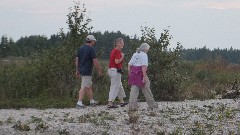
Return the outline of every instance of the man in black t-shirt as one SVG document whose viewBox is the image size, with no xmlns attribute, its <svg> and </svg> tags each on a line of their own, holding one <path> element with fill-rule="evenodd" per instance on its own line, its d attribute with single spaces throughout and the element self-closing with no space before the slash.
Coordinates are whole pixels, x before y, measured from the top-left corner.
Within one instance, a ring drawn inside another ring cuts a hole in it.
<svg viewBox="0 0 240 135">
<path fill-rule="evenodd" d="M 101 77 L 102 73 L 102 70 L 96 57 L 96 53 L 94 48 L 93 47 L 96 41 L 95 37 L 92 35 L 88 35 L 86 39 L 86 44 L 80 47 L 77 53 L 76 60 L 75 65 L 76 63 L 76 76 L 79 77 L 81 76 L 82 80 L 81 84 L 81 88 L 79 92 L 79 99 L 77 103 L 76 108 L 81 109 L 81 108 L 85 108 L 85 106 L 82 102 L 82 101 L 85 94 L 86 92 L 90 101 L 90 105 L 93 106 L 97 105 L 99 101 L 95 101 L 93 98 L 92 85 L 92 75 L 93 65 L 98 71 L 98 73 Z"/>
</svg>

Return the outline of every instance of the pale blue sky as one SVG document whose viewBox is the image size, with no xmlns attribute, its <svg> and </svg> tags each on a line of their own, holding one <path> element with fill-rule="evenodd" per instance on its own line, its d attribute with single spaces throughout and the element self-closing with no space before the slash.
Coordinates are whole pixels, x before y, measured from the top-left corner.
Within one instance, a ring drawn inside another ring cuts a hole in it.
<svg viewBox="0 0 240 135">
<path fill-rule="evenodd" d="M 240 50 L 240 0 L 86 0 L 82 0 L 81 3 L 85 3 L 90 18 L 94 21 L 90 24 L 94 27 L 93 31 L 120 31 L 128 35 L 132 36 L 135 34 L 141 36 L 140 26 L 147 26 L 156 28 L 156 35 L 159 36 L 163 29 L 170 27 L 170 33 L 174 38 L 172 41 L 173 45 L 179 42 L 186 48 L 200 48 L 206 45 L 209 49 L 218 48 L 228 48 L 232 47 Z M 44 35 L 49 36 L 58 32 L 61 27 L 67 32 L 66 16 L 69 12 L 68 8 L 74 5 L 73 0 L 0 0 L 0 36 L 5 35 L 14 39 L 14 42 L 22 36 L 37 35 Z"/>
</svg>

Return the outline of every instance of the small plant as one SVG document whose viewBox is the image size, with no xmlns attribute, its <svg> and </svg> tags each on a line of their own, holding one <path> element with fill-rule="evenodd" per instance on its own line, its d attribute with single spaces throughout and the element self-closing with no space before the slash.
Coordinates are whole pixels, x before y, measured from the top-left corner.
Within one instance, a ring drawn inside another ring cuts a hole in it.
<svg viewBox="0 0 240 135">
<path fill-rule="evenodd" d="M 102 135 L 109 135 L 108 131 L 104 131 L 103 130 Z"/>
<path fill-rule="evenodd" d="M 205 133 L 203 125 L 199 122 L 198 121 L 194 121 L 194 125 L 190 130 L 190 134 L 193 135 L 204 135 L 207 133 Z"/>
<path fill-rule="evenodd" d="M 234 118 L 234 114 L 235 115 L 232 110 L 231 108 L 227 108 L 225 111 L 225 117 L 228 118 Z"/>
<path fill-rule="evenodd" d="M 220 105 L 217 109 L 222 113 L 225 111 L 226 107 L 226 105 L 224 104 L 220 104 Z"/>
<path fill-rule="evenodd" d="M 215 129 L 214 130 L 214 125 L 210 124 L 206 124 L 205 128 L 206 127 L 207 128 L 210 135 L 214 133 Z"/>
<path fill-rule="evenodd" d="M 153 117 L 157 116 L 157 113 L 152 111 L 150 111 L 149 114 L 146 115 L 149 116 Z"/>
<path fill-rule="evenodd" d="M 16 130 L 23 131 L 29 131 L 30 129 L 30 127 L 26 124 L 20 122 L 20 121 L 16 121 L 18 122 L 12 127 Z"/>
<path fill-rule="evenodd" d="M 36 116 L 31 116 L 32 120 L 30 121 L 33 123 L 38 122 L 38 123 L 43 121 L 42 118 L 34 117 Z"/>
<path fill-rule="evenodd" d="M 176 119 L 171 117 L 168 119 L 173 123 L 174 123 Z"/>
<path fill-rule="evenodd" d="M 169 135 L 183 135 L 183 129 L 179 127 L 174 131 L 174 132 Z"/>
<path fill-rule="evenodd" d="M 65 130 L 67 129 L 61 129 L 63 130 L 58 130 L 59 135 L 69 135 L 70 134 L 69 131 Z"/>
<path fill-rule="evenodd" d="M 37 123 L 35 130 L 39 130 L 43 131 L 47 129 L 49 127 L 45 124 L 47 123 L 41 122 L 39 123 Z"/>
<path fill-rule="evenodd" d="M 74 119 L 75 120 L 76 119 L 72 117 L 70 118 L 66 118 L 63 120 L 64 122 L 75 123 Z M 81 123 L 82 123 L 82 122 L 81 121 Z"/>
<path fill-rule="evenodd" d="M 129 117 L 129 123 L 137 123 L 139 118 L 139 115 L 137 111 L 131 111 L 128 113 Z"/>
<path fill-rule="evenodd" d="M 8 117 L 8 119 L 6 121 L 7 124 L 9 124 L 13 123 L 13 121 L 12 117 Z"/>
<path fill-rule="evenodd" d="M 157 131 L 157 135 L 165 135 L 167 134 L 163 131 Z"/>
<path fill-rule="evenodd" d="M 87 121 L 87 117 L 84 115 L 80 116 L 78 119 L 80 124 L 81 123 L 86 123 Z"/>
<path fill-rule="evenodd" d="M 81 123 L 85 123 L 87 122 L 92 123 L 96 125 L 106 125 L 108 124 L 104 121 L 109 120 L 115 120 L 115 117 L 111 115 L 110 115 L 106 112 L 102 111 L 102 112 L 96 114 L 96 113 L 87 114 L 83 115 L 78 118 L 80 124 Z"/>
<path fill-rule="evenodd" d="M 68 117 L 70 113 L 65 113 L 63 117 Z"/>
</svg>

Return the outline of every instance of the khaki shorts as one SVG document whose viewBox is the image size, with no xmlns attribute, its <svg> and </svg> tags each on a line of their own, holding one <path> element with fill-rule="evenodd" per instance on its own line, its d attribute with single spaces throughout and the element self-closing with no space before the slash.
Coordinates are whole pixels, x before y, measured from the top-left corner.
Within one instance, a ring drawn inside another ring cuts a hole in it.
<svg viewBox="0 0 240 135">
<path fill-rule="evenodd" d="M 82 80 L 81 84 L 81 88 L 88 88 L 92 86 L 92 76 L 81 76 Z"/>
</svg>

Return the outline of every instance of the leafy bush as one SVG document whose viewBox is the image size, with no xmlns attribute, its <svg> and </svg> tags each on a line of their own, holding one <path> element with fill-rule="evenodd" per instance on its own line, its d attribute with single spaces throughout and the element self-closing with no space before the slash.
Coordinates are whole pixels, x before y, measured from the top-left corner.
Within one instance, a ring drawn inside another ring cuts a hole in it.
<svg viewBox="0 0 240 135">
<path fill-rule="evenodd" d="M 169 30 L 165 29 L 158 40 L 155 35 L 155 30 L 154 28 L 142 27 L 142 36 L 141 41 L 143 42 L 147 42 L 150 46 L 150 50 L 148 54 L 149 56 L 149 77 L 151 81 L 151 86 L 153 94 L 157 100 L 178 100 L 182 99 L 181 94 L 182 89 L 181 88 L 181 84 L 185 77 L 184 74 L 179 73 L 180 61 L 180 49 L 181 51 L 180 43 L 177 43 L 177 45 L 175 49 L 171 50 L 169 48 L 172 37 L 169 33 Z"/>
</svg>

